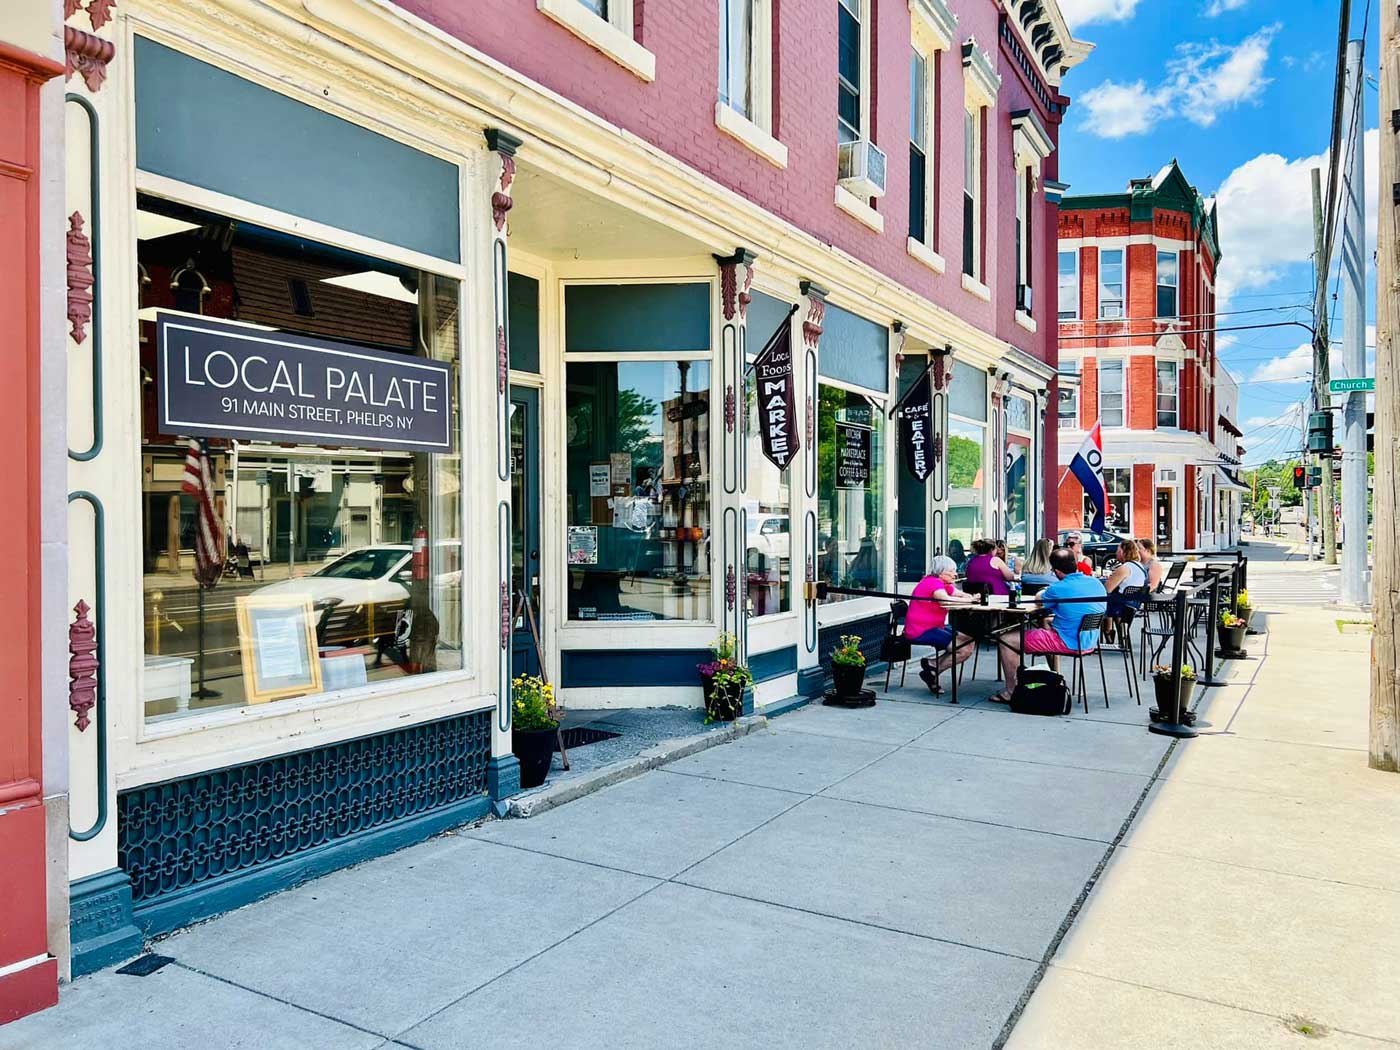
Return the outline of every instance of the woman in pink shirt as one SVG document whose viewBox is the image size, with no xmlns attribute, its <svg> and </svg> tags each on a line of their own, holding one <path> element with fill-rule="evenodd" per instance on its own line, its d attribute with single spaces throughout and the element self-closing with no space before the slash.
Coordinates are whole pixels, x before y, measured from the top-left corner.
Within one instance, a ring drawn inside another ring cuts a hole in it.
<svg viewBox="0 0 1400 1050">
<path fill-rule="evenodd" d="M 933 559 L 929 574 L 921 580 L 912 593 L 905 622 L 905 637 L 914 645 L 926 645 L 945 651 L 935 663 L 926 657 L 921 660 L 920 677 L 932 692 L 938 688 L 938 677 L 944 670 L 966 660 L 972 654 L 972 640 L 966 635 L 956 633 L 946 625 L 948 613 L 946 605 L 971 602 L 971 596 L 956 590 L 957 566 L 951 557 L 940 555 Z"/>
</svg>

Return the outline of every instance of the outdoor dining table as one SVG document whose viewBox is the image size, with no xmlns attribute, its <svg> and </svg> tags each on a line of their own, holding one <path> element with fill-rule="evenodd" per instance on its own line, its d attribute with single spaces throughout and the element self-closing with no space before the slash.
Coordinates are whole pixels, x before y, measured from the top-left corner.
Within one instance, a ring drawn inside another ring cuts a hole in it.
<svg viewBox="0 0 1400 1050">
<path fill-rule="evenodd" d="M 984 604 L 981 596 L 976 596 L 977 600 L 971 603 L 948 604 L 949 618 L 954 631 L 954 640 L 949 652 L 955 655 L 961 647 L 957 640 L 958 620 L 965 616 L 977 616 L 996 615 L 1020 617 L 1022 621 L 1045 613 L 1045 609 L 1039 597 L 1021 595 L 1016 605 L 1012 605 L 1008 595 L 986 595 Z M 950 703 L 958 705 L 958 665 L 955 660 L 950 669 L 952 693 Z M 1021 624 L 1011 624 L 989 633 L 997 640 L 998 651 L 1003 644 L 1000 636 L 1016 628 Z M 1018 667 L 1024 667 L 1024 648 L 1018 652 Z M 975 640 L 970 644 L 977 645 Z"/>
</svg>

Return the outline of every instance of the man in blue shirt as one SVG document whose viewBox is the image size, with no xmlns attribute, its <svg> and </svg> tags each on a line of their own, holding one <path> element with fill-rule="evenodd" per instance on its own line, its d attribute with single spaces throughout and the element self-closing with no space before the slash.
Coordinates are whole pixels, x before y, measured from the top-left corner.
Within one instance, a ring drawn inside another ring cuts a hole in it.
<svg viewBox="0 0 1400 1050">
<path fill-rule="evenodd" d="M 1052 627 L 1031 627 L 1004 635 L 999 649 L 1006 685 L 1005 691 L 991 698 L 999 702 L 1007 702 L 1016 683 L 1020 652 L 1045 654 L 1050 658 L 1052 665 L 1058 667 L 1058 656 L 1093 650 L 1099 643 L 1098 630 L 1080 632 L 1081 622 L 1086 616 L 1105 613 L 1107 606 L 1107 593 L 1100 579 L 1080 573 L 1073 551 L 1063 547 L 1053 550 L 1048 561 L 1057 580 L 1038 595 L 1044 606 L 1052 615 Z M 1076 601 L 1066 603 L 1063 599 L 1081 599 L 1100 597 L 1103 601 Z"/>
</svg>

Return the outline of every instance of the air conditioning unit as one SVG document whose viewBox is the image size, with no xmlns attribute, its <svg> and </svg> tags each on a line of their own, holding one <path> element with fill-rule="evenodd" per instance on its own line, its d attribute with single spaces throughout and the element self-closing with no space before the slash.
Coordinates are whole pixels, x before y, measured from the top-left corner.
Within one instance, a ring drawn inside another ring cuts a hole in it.
<svg viewBox="0 0 1400 1050">
<path fill-rule="evenodd" d="M 885 194 L 887 159 L 885 154 L 869 140 L 862 139 L 838 144 L 838 183 L 848 191 L 860 197 L 881 197 Z"/>
<path fill-rule="evenodd" d="M 1121 302 L 1106 302 L 1101 305 L 1100 315 L 1102 319 L 1107 319 L 1118 320 L 1123 318 L 1123 307 Z"/>
<path fill-rule="evenodd" d="M 1017 296 L 1016 309 L 1030 315 L 1033 311 L 1032 309 L 1033 297 L 1033 290 L 1032 286 L 1024 284 L 1017 284 Z"/>
</svg>

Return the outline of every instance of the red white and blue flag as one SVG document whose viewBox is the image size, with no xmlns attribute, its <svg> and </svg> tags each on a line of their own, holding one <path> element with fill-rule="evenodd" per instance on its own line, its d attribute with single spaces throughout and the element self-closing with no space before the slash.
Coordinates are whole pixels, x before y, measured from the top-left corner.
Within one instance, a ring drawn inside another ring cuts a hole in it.
<svg viewBox="0 0 1400 1050">
<path fill-rule="evenodd" d="M 182 491 L 194 498 L 196 503 L 195 551 L 196 563 L 194 576 L 202 588 L 214 587 L 222 573 L 224 562 L 224 536 L 214 503 L 214 485 L 207 444 L 201 439 L 189 439 L 182 486 Z"/>
<path fill-rule="evenodd" d="M 1069 470 L 1078 480 L 1095 508 L 1094 518 L 1090 526 L 1093 531 L 1103 533 L 1106 528 L 1106 492 L 1103 477 L 1103 450 L 1100 423 L 1096 422 L 1069 464 Z"/>
</svg>

